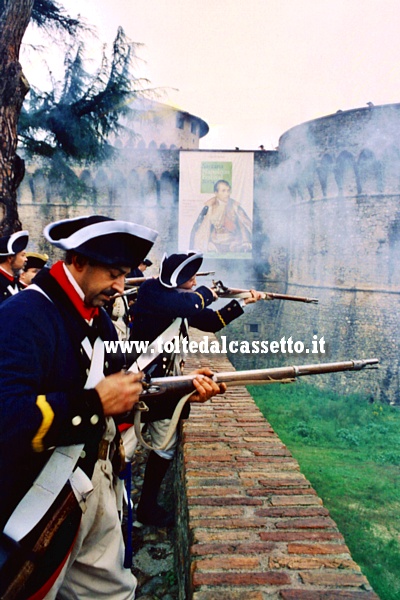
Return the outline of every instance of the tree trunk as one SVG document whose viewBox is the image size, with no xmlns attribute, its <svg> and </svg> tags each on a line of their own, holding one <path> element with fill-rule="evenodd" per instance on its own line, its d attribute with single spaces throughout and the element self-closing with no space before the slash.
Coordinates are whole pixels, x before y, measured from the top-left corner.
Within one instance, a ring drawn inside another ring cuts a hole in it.
<svg viewBox="0 0 400 600">
<path fill-rule="evenodd" d="M 24 98 L 29 89 L 29 84 L 24 76 L 19 60 L 19 52 L 22 39 L 30 19 L 34 0 L 0 0 L 0 235 L 8 235 L 22 228 L 18 215 L 17 200 L 17 189 L 24 176 L 24 161 L 16 154 L 17 142 L 17 125 Z"/>
</svg>

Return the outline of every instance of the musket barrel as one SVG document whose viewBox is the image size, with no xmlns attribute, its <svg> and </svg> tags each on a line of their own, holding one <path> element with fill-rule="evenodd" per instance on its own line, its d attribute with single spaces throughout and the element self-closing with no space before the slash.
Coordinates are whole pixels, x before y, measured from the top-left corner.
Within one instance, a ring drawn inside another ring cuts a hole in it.
<svg viewBox="0 0 400 600">
<path fill-rule="evenodd" d="M 255 384 L 265 382 L 269 380 L 275 380 L 288 379 L 300 376 L 312 375 L 330 373 L 352 370 L 360 370 L 369 365 L 374 365 L 379 363 L 379 359 L 373 358 L 374 359 L 357 360 L 353 360 L 341 362 L 325 363 L 262 369 L 227 372 L 217 372 L 214 376 L 217 383 L 225 382 L 227 386 L 241 383 L 245 380 Z M 243 385 L 248 385 L 248 383 L 243 383 Z"/>
<path fill-rule="evenodd" d="M 147 278 L 143 276 L 144 277 L 137 277 L 129 278 L 125 278 L 125 285 L 131 286 L 129 285 L 135 286 L 139 285 L 143 283 L 147 280 Z"/>
<path fill-rule="evenodd" d="M 319 302 L 317 298 L 297 296 L 283 294 L 275 293 L 270 293 L 266 292 L 265 294 L 265 298 L 263 298 L 267 300 L 270 299 L 274 300 L 275 299 L 280 299 L 290 301 L 294 301 L 308 303 L 318 304 L 318 302 Z"/>
<path fill-rule="evenodd" d="M 253 385 L 293 380 L 297 377 L 302 376 L 333 373 L 355 370 L 360 370 L 369 366 L 377 365 L 379 361 L 376 357 L 371 359 L 353 360 L 339 362 L 325 363 L 262 369 L 224 372 L 214 373 L 213 378 L 216 383 L 224 383 L 228 386 L 243 385 Z M 193 379 L 197 376 L 194 374 L 177 376 L 152 378 L 149 385 L 155 389 L 158 388 L 160 393 L 166 390 L 187 393 L 193 389 Z"/>
<path fill-rule="evenodd" d="M 318 304 L 318 299 L 316 298 L 306 297 L 261 291 L 257 292 L 261 295 L 262 299 L 267 300 L 281 300 L 294 301 L 308 303 Z M 223 287 L 221 290 L 220 282 L 214 282 L 216 286 L 216 290 L 219 297 L 224 298 L 241 298 L 243 299 L 250 298 L 253 296 L 249 290 L 236 288 L 227 288 Z"/>
<path fill-rule="evenodd" d="M 110 298 L 112 300 L 117 298 L 120 297 L 132 295 L 138 292 L 139 287 L 132 287 L 128 289 L 121 293 L 118 293 L 114 295 Z"/>
<path fill-rule="evenodd" d="M 143 276 L 144 277 L 137 277 L 125 278 L 125 285 L 130 286 L 135 286 L 140 285 L 145 282 L 148 278 Z M 216 271 L 205 271 L 203 272 L 198 272 L 195 276 L 201 277 L 205 276 L 214 275 Z"/>
</svg>

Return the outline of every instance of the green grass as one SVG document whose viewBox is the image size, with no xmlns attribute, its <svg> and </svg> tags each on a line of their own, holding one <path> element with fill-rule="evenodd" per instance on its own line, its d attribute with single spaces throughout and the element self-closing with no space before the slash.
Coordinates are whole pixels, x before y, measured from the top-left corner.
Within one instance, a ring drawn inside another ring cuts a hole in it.
<svg viewBox="0 0 400 600">
<path fill-rule="evenodd" d="M 400 600 L 400 410 L 393 407 L 372 403 L 360 395 L 340 396 L 299 382 L 294 385 L 275 385 L 248 388 L 268 421 L 298 461 L 303 472 L 324 502 L 344 537 L 354 559 L 359 565 L 381 600 Z"/>
</svg>

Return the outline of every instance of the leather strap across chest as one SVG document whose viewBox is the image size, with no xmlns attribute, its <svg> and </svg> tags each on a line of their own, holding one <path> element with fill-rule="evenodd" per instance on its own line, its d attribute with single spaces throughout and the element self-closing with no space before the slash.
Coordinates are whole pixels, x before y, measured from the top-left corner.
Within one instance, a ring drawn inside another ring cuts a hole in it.
<svg viewBox="0 0 400 600">
<path fill-rule="evenodd" d="M 56 448 L 29 490 L 22 499 L 10 517 L 4 529 L 4 533 L 16 541 L 23 539 L 37 524 L 49 510 L 68 480 L 81 507 L 85 498 L 93 489 L 90 480 L 80 468 L 75 469 L 84 447 L 84 443 Z M 104 342 L 98 337 L 92 347 L 87 336 L 82 342 L 82 346 L 91 361 L 85 389 L 92 389 L 104 376 Z M 48 300 L 52 301 L 46 293 L 38 286 L 32 285 L 29 291 L 42 293 Z"/>
</svg>

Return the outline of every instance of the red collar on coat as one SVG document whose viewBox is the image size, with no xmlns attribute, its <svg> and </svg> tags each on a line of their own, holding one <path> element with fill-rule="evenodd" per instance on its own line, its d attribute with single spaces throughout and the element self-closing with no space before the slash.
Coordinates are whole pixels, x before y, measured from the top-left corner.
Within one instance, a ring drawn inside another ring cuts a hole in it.
<svg viewBox="0 0 400 600">
<path fill-rule="evenodd" d="M 0 268 L 1 272 L 9 281 L 14 283 L 16 280 L 15 276 L 14 276 L 10 274 L 4 269 L 1 266 Z"/>
<path fill-rule="evenodd" d="M 59 261 L 50 268 L 50 273 L 62 288 L 80 314 L 85 320 L 90 321 L 99 314 L 99 309 L 96 307 L 92 307 L 86 306 L 84 302 L 77 292 L 65 273 L 63 261 Z"/>
</svg>

